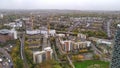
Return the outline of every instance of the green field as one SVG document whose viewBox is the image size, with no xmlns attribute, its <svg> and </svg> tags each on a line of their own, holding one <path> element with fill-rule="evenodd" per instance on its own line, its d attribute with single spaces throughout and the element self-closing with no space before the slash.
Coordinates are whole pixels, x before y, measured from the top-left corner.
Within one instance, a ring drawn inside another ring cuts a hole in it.
<svg viewBox="0 0 120 68">
<path fill-rule="evenodd" d="M 100 61 L 96 60 L 85 60 L 87 61 L 77 62 L 74 63 L 75 67 L 76 68 L 109 68 L 109 62 Z"/>
</svg>

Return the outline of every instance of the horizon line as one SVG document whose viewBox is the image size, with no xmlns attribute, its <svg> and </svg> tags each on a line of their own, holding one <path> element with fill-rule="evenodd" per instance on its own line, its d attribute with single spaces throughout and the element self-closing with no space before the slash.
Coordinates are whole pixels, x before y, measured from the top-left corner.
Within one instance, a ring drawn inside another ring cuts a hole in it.
<svg viewBox="0 0 120 68">
<path fill-rule="evenodd" d="M 9 8 L 11 9 L 7 8 L 0 8 L 0 10 L 62 10 L 75 11 L 120 11 L 119 9 L 113 10 L 100 10 L 102 9 L 93 10 L 81 9 L 37 9 L 31 8 L 25 9 L 19 8 L 21 9 L 13 9 Z"/>
</svg>

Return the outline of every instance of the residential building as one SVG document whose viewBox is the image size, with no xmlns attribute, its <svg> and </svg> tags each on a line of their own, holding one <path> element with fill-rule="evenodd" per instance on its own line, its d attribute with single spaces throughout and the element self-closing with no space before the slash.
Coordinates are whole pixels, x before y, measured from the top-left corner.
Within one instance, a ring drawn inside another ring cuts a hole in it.
<svg viewBox="0 0 120 68">
<path fill-rule="evenodd" d="M 82 41 L 78 42 L 74 42 L 74 47 L 73 45 L 74 50 L 76 50 L 88 48 L 91 46 L 91 42 L 89 41 Z"/>
<path fill-rule="evenodd" d="M 52 51 L 51 47 L 46 47 L 46 49 L 45 47 L 43 51 L 37 51 L 33 52 L 33 62 L 36 63 L 42 63 L 44 61 L 52 59 L 53 49 Z"/>
<path fill-rule="evenodd" d="M 67 41 L 61 41 L 62 45 L 63 46 L 61 46 L 64 51 L 67 52 L 75 50 L 78 50 L 88 48 L 91 46 L 91 42 L 89 41 L 84 41 L 76 42 L 69 40 L 65 40 Z"/>
<path fill-rule="evenodd" d="M 72 50 L 73 48 L 72 41 L 68 40 L 64 41 L 61 41 L 62 45 L 62 49 L 66 52 L 68 52 Z"/>
<path fill-rule="evenodd" d="M 99 39 L 100 38 L 93 37 L 89 37 L 88 39 L 93 42 L 97 42 Z"/>
<path fill-rule="evenodd" d="M 77 36 L 79 38 L 81 39 L 79 40 L 84 40 L 82 41 L 86 40 L 86 35 L 84 34 L 79 33 Z"/>
<path fill-rule="evenodd" d="M 12 28 L 10 31 L 11 35 L 15 38 L 13 39 L 17 39 L 17 30 L 16 32 L 15 28 Z"/>
<path fill-rule="evenodd" d="M 10 24 L 4 24 L 4 26 L 7 26 L 19 28 L 23 26 L 23 22 L 19 20 L 20 21 L 12 22 L 8 23 Z"/>
<path fill-rule="evenodd" d="M 0 14 L 0 18 L 3 19 L 4 15 L 2 14 Z"/>
<path fill-rule="evenodd" d="M 40 63 L 44 61 L 45 59 L 46 61 L 45 57 L 46 59 L 45 52 L 46 51 L 37 51 L 33 53 L 33 62 L 36 63 Z M 44 58 L 44 59 L 43 60 L 43 58 Z"/>
<path fill-rule="evenodd" d="M 52 47 L 46 47 L 47 48 L 44 48 L 45 53 L 46 51 L 46 58 L 47 60 L 52 59 L 52 55 L 53 51 L 51 48 Z"/>
</svg>

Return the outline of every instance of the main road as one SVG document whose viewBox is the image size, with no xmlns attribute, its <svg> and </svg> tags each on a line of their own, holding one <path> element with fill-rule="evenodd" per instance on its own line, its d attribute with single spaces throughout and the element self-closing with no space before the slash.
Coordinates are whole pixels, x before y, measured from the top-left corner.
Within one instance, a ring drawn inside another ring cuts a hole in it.
<svg viewBox="0 0 120 68">
<path fill-rule="evenodd" d="M 25 54 L 24 47 L 24 45 L 25 37 L 23 32 L 20 38 L 19 36 L 20 44 L 21 42 L 20 46 L 21 44 L 20 48 L 20 52 L 21 58 L 22 59 L 24 63 L 22 64 L 24 64 L 24 68 L 29 68 Z"/>
<path fill-rule="evenodd" d="M 81 24 L 80 20 L 79 22 L 75 23 L 68 28 L 68 32 L 72 31 L 72 30 Z"/>
<path fill-rule="evenodd" d="M 97 48 L 94 44 L 91 44 L 91 46 L 97 54 L 102 54 L 100 55 L 104 54 L 98 49 Z"/>
<path fill-rule="evenodd" d="M 110 58 L 106 58 L 101 55 L 105 54 L 103 53 L 93 44 L 91 46 L 94 50 L 95 54 L 99 55 L 101 60 L 108 61 L 112 60 Z"/>
<path fill-rule="evenodd" d="M 61 45 L 63 44 L 60 43 L 60 39 L 56 37 L 55 42 L 56 40 L 56 46 L 58 47 L 59 51 L 59 52 L 61 55 L 65 55 L 66 53 L 66 57 L 69 62 L 69 64 L 70 64 L 72 68 L 75 68 L 74 64 L 73 64 L 71 59 L 69 57 L 66 52 L 63 51 Z"/>
<path fill-rule="evenodd" d="M 43 36 L 43 39 L 42 50 L 45 50 L 43 49 L 50 46 L 50 45 L 47 37 Z"/>
</svg>

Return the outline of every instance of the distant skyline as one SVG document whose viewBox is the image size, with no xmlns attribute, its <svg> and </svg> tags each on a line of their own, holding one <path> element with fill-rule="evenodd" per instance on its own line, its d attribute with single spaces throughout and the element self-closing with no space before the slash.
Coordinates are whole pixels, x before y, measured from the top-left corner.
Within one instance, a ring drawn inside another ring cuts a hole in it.
<svg viewBox="0 0 120 68">
<path fill-rule="evenodd" d="M 120 10 L 120 0 L 0 0 L 0 9 L 60 9 L 64 10 L 62 9 L 77 10 Z"/>
</svg>

